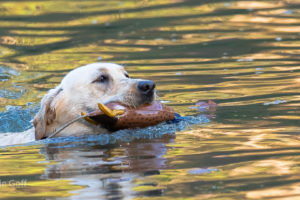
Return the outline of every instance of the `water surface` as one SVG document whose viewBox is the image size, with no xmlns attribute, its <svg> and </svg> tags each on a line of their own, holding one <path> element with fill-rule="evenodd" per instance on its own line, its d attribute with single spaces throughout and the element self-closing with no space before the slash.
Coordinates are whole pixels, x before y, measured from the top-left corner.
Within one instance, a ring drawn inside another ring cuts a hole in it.
<svg viewBox="0 0 300 200">
<path fill-rule="evenodd" d="M 124 65 L 131 75 L 156 81 L 159 97 L 183 116 L 194 116 L 200 120 L 195 123 L 191 121 L 176 126 L 162 125 L 144 130 L 121 132 L 111 136 L 107 135 L 77 138 L 63 138 L 0 149 L 0 199 L 7 199 L 120 199 L 300 199 L 300 140 L 299 136 L 300 78 L 300 9 L 299 1 L 293 0 L 227 1 L 201 0 L 106 1 L 102 0 L 72 1 L 65 0 L 55 1 L 11 1 L 1 0 L 0 8 L 0 132 L 19 132 L 31 127 L 30 121 L 37 110 L 39 101 L 46 92 L 57 85 L 68 71 L 78 66 L 98 61 L 118 63 Z M 195 102 L 213 100 L 219 105 L 216 111 L 205 113 L 195 108 Z"/>
</svg>

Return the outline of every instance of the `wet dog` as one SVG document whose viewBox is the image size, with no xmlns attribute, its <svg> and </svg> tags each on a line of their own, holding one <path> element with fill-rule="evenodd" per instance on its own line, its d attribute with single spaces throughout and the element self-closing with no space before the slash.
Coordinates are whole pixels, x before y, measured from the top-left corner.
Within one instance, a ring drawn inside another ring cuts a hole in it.
<svg viewBox="0 0 300 200">
<path fill-rule="evenodd" d="M 143 104 L 153 102 L 155 95 L 155 83 L 152 81 L 140 79 L 131 79 L 128 74 L 122 66 L 116 64 L 106 63 L 94 63 L 74 69 L 66 75 L 59 86 L 49 91 L 49 93 L 45 95 L 41 102 L 41 108 L 34 118 L 35 136 L 38 139 L 46 137 L 64 124 L 75 118 L 82 112 L 89 112 L 97 109 L 97 103 L 120 102 L 131 107 L 136 107 Z M 102 127 L 98 126 L 93 126 L 85 121 L 81 120 L 71 125 L 59 133 L 59 136 L 77 136 L 87 134 L 99 133 L 104 131 Z"/>
<path fill-rule="evenodd" d="M 128 74 L 122 66 L 110 63 L 93 63 L 74 69 L 67 74 L 56 88 L 50 90 L 43 98 L 41 102 L 40 109 L 34 118 L 33 122 L 34 126 L 34 130 L 28 130 L 21 134 L 3 134 L 0 139 L 0 145 L 21 143 L 31 141 L 33 137 L 36 139 L 46 138 L 60 127 L 74 119 L 82 112 L 89 112 L 97 109 L 97 103 L 119 102 L 132 107 L 136 107 L 143 104 L 152 102 L 155 98 L 155 82 L 148 80 L 130 78 Z M 84 120 L 79 120 L 69 126 L 60 132 L 55 136 L 77 136 L 89 134 L 93 134 L 107 132 L 104 128 L 90 124 Z"/>
</svg>

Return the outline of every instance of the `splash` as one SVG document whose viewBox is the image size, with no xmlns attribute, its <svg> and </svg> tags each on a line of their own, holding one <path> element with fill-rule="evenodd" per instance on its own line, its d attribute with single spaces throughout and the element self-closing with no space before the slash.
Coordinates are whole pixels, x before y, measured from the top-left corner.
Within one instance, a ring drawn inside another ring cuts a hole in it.
<svg viewBox="0 0 300 200">
<path fill-rule="evenodd" d="M 207 123 L 211 120 L 205 115 L 190 116 L 182 117 L 177 114 L 175 120 L 170 121 L 161 123 L 155 126 L 152 126 L 140 129 L 130 129 L 120 130 L 110 134 L 103 133 L 95 135 L 91 135 L 76 137 L 71 136 L 65 137 L 49 138 L 44 140 L 36 141 L 35 143 L 49 144 L 54 143 L 65 143 L 54 148 L 59 148 L 76 147 L 81 144 L 77 143 L 87 142 L 89 143 L 84 143 L 84 146 L 89 145 L 103 145 L 114 144 L 120 142 L 130 142 L 136 139 L 149 139 L 160 138 L 166 135 L 175 134 L 175 132 L 184 130 L 188 128 L 194 124 L 200 124 Z"/>
<path fill-rule="evenodd" d="M 77 137 L 73 136 L 52 138 L 47 139 L 38 141 L 34 141 L 26 145 L 42 144 L 61 143 L 65 143 L 58 146 L 60 148 L 71 147 L 80 145 L 77 143 L 87 142 L 92 145 L 98 144 L 101 145 L 114 144 L 118 142 L 129 142 L 136 139 L 151 139 L 158 138 L 162 137 L 167 134 L 174 134 L 175 132 L 183 130 L 190 127 L 191 125 L 196 124 L 208 123 L 209 119 L 206 115 L 188 116 L 183 117 L 176 113 L 176 118 L 171 121 L 161 123 L 157 125 L 141 129 L 127 129 L 118 131 L 111 134 L 107 134 L 103 133 L 95 135 L 89 135 Z M 32 118 L 39 108 L 38 106 L 31 107 L 26 109 L 24 109 L 18 106 L 7 106 L 7 111 L 0 113 L 0 132 L 4 133 L 11 132 L 22 132 L 33 127 L 31 122 Z"/>
<path fill-rule="evenodd" d="M 6 111 L 0 113 L 0 133 L 11 132 L 21 132 L 26 130 L 32 127 L 32 125 L 31 121 L 33 117 L 38 110 L 38 106 L 31 107 L 29 102 L 28 104 L 30 108 L 25 108 L 25 109 L 20 106 L 6 106 Z"/>
</svg>

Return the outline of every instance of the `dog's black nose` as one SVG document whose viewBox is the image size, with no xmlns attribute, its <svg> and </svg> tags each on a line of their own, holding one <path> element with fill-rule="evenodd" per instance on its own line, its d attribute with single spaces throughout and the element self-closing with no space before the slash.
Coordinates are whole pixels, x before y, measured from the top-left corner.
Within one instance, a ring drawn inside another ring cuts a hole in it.
<svg viewBox="0 0 300 200">
<path fill-rule="evenodd" d="M 149 94 L 153 92 L 155 87 L 155 83 L 154 82 L 149 80 L 144 80 L 146 81 L 142 81 L 138 82 L 137 87 L 140 92 L 144 94 Z"/>
</svg>

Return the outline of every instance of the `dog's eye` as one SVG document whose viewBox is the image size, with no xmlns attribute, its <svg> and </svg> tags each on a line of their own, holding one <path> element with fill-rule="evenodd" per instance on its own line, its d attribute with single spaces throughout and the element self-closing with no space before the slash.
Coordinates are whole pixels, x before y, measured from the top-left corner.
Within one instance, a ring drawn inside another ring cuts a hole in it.
<svg viewBox="0 0 300 200">
<path fill-rule="evenodd" d="M 125 77 L 129 78 L 129 75 L 127 73 L 123 75 L 125 75 Z"/>
<path fill-rule="evenodd" d="M 103 83 L 108 81 L 109 79 L 110 78 L 106 75 L 101 75 L 93 82 L 98 82 Z"/>
</svg>

